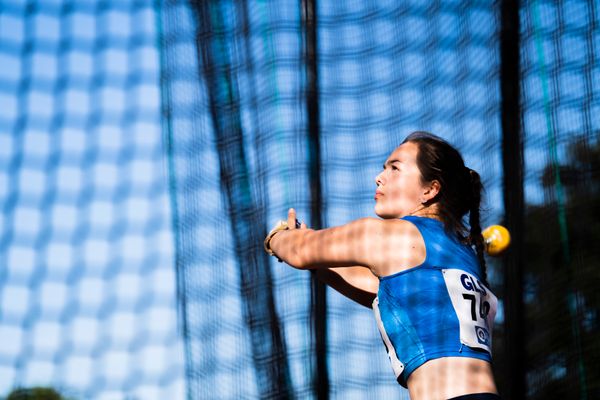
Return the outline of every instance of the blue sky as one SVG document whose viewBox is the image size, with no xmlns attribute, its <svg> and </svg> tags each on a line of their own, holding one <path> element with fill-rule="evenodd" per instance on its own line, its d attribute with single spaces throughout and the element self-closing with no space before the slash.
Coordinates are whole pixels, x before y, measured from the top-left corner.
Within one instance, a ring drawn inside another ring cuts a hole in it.
<svg viewBox="0 0 600 400">
<path fill-rule="evenodd" d="M 176 314 L 173 234 L 166 161 L 161 126 L 157 17 L 153 2 L 73 2 L 68 8 L 59 0 L 38 2 L 30 9 L 21 1 L 2 2 L 0 12 L 0 306 L 0 396 L 16 385 L 52 384 L 79 398 L 184 398 L 184 354 Z M 372 214 L 373 179 L 388 153 L 410 130 L 427 129 L 448 138 L 462 150 L 468 165 L 480 170 L 487 185 L 487 224 L 497 223 L 502 211 L 498 80 L 494 10 L 485 2 L 474 2 L 466 13 L 459 2 L 446 2 L 436 18 L 428 19 L 421 1 L 412 2 L 413 10 L 400 13 L 396 2 L 378 1 L 377 8 L 365 1 L 321 2 L 321 97 L 327 224 L 334 225 Z M 541 53 L 533 36 L 526 36 L 523 49 L 527 181 L 525 194 L 529 203 L 543 203 L 547 195 L 539 186 L 539 172 L 550 160 L 543 88 L 547 84 L 559 141 L 558 156 L 563 162 L 568 141 L 600 123 L 597 101 L 582 107 L 586 90 L 597 91 L 598 67 L 593 65 L 580 32 L 586 28 L 585 2 L 568 1 L 559 12 L 551 2 L 538 2 L 522 12 L 526 32 L 537 32 Z M 247 103 L 242 118 L 247 132 L 263 134 L 266 162 L 273 167 L 267 175 L 271 220 L 279 219 L 291 202 L 305 199 L 305 175 L 291 176 L 294 167 L 305 165 L 304 142 L 298 139 L 305 121 L 298 103 L 299 73 L 296 57 L 299 46 L 295 2 L 279 7 L 259 1 L 251 16 L 252 50 L 259 61 L 255 77 L 240 70 L 241 87 L 255 78 L 259 96 L 268 100 L 255 116 Z M 172 47 L 181 76 L 173 77 L 174 127 L 182 152 L 175 157 L 181 176 L 201 180 L 197 195 L 203 202 L 191 205 L 210 217 L 224 208 L 208 111 L 189 109 L 204 101 L 197 85 L 192 18 L 183 6 L 174 29 L 181 37 Z M 225 267 L 198 284 L 203 291 L 226 276 L 233 282 L 221 304 L 229 304 L 226 324 L 207 315 L 215 305 L 194 298 L 193 306 L 205 313 L 197 327 L 219 327 L 221 334 L 203 344 L 223 348 L 222 363 L 235 364 L 238 348 L 227 344 L 244 344 L 236 264 L 229 254 L 222 262 Z M 306 277 L 274 267 L 278 312 L 287 316 L 305 313 L 304 304 L 289 296 L 305 296 Z M 345 320 L 355 327 L 369 326 L 372 316 L 348 307 L 343 298 L 330 295 L 331 349 L 344 348 Z M 306 347 L 306 320 L 287 321 L 292 373 L 299 383 L 305 378 L 302 352 Z M 209 263 L 219 239 L 231 233 L 214 221 L 200 222 L 193 234 L 204 239 L 193 245 L 207 257 L 194 268 Z M 363 379 L 342 374 L 349 359 L 361 364 L 372 347 L 359 347 L 353 352 L 331 352 L 332 381 Z M 431 26 L 444 33 L 446 40 L 433 50 L 434 63 L 423 52 Z M 235 376 L 228 369 L 216 371 L 215 380 L 234 391 Z M 540 65 L 555 65 L 560 60 L 567 67 L 544 79 Z M 357 337 L 370 344 L 377 331 L 366 327 Z M 562 29 L 562 53 L 555 53 L 556 28 Z M 355 159 L 368 160 L 360 170 L 350 168 Z M 364 34 L 365 21 L 355 16 L 370 16 L 369 35 Z M 242 366 L 242 376 L 252 376 L 251 366 Z M 274 30 L 264 24 L 267 17 L 276 22 Z M 261 155 L 249 152 L 251 164 Z M 197 117 L 201 122 L 198 129 L 190 121 Z M 369 370 L 388 367 L 376 362 Z M 211 166 L 198 175 L 197 166 Z M 402 82 L 400 87 L 386 87 L 391 82 Z M 393 19 L 402 17 L 402 30 Z M 472 74 L 460 79 L 461 69 Z"/>
<path fill-rule="evenodd" d="M 112 3 L 102 10 L 93 2 L 74 2 L 66 12 L 61 3 L 44 1 L 28 12 L 24 3 L 14 2 L 3 4 L 0 14 L 0 193 L 2 238 L 0 248 L 0 395 L 6 394 L 12 386 L 52 385 L 77 398 L 184 398 L 183 353 L 176 315 L 173 241 L 166 169 L 160 122 L 159 62 L 155 11 L 151 1 Z"/>
</svg>

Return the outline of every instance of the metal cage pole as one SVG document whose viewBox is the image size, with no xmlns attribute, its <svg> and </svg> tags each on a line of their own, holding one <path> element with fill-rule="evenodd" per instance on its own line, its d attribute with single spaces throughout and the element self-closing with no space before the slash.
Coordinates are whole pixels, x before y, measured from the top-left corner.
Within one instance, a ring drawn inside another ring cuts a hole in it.
<svg viewBox="0 0 600 400">
<path fill-rule="evenodd" d="M 502 395 L 505 398 L 516 400 L 525 398 L 525 365 L 526 359 L 524 333 L 523 270 L 522 259 L 523 250 L 524 206 L 524 193 L 523 182 L 524 170 L 521 119 L 520 23 L 519 14 L 520 0 L 502 0 L 500 4 L 501 16 L 500 50 L 501 64 L 500 76 L 501 96 L 502 152 L 503 172 L 503 190 L 506 224 L 512 236 L 512 245 L 506 256 L 504 264 L 504 359 L 504 368 L 502 372 L 505 384 Z"/>
<path fill-rule="evenodd" d="M 311 209 L 311 227 L 315 229 L 322 228 L 322 199 L 321 176 L 320 143 L 320 127 L 317 46 L 317 23 L 316 0 L 301 0 L 301 6 L 303 37 L 303 54 L 306 65 L 306 102 L 308 125 L 309 183 L 310 181 Z M 329 383 L 327 365 L 327 308 L 326 285 L 318 280 L 315 273 L 311 273 L 312 311 L 312 323 L 314 335 L 314 346 L 316 367 L 313 372 L 313 392 L 319 400 L 325 400 L 329 398 Z"/>
</svg>

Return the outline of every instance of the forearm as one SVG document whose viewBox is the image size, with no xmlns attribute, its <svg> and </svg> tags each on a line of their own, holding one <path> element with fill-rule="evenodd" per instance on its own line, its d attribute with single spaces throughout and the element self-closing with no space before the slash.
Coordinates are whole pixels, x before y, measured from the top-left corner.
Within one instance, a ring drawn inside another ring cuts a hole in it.
<svg viewBox="0 0 600 400">
<path fill-rule="evenodd" d="M 378 277 L 377 279 L 368 268 L 359 266 L 354 267 L 332 268 L 323 268 L 316 271 L 318 279 L 325 283 L 343 295 L 356 302 L 371 309 L 373 301 L 377 294 L 379 283 Z"/>
<path fill-rule="evenodd" d="M 370 308 L 379 286 L 379 281 L 372 271 L 368 262 L 363 263 L 357 261 L 360 257 L 353 257 L 351 253 L 356 251 L 356 247 L 364 246 L 363 239 L 355 246 L 344 246 L 347 238 L 357 237 L 356 232 L 347 229 L 340 232 L 340 227 L 317 231 L 309 229 L 302 223 L 299 228 L 294 209 L 289 209 L 287 223 L 280 223 L 271 231 L 265 240 L 265 248 L 267 252 L 293 267 L 300 269 L 316 269 L 317 278 L 342 294 L 360 304 Z M 360 233 L 365 225 L 360 225 L 357 230 L 355 222 L 352 227 Z M 368 219 L 362 222 L 370 222 Z"/>
<path fill-rule="evenodd" d="M 298 269 L 313 269 L 333 267 L 370 266 L 375 266 L 373 256 L 376 252 L 377 248 L 375 241 L 378 235 L 369 227 L 376 219 L 361 219 L 342 226 L 318 230 L 304 229 L 295 229 L 281 230 L 271 237 L 270 248 L 279 259 Z"/>
</svg>

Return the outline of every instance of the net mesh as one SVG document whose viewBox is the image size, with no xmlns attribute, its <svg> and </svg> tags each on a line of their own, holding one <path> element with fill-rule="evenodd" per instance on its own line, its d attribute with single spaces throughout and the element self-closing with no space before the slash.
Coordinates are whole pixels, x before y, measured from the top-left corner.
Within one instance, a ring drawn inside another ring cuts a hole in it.
<svg viewBox="0 0 600 400">
<path fill-rule="evenodd" d="M 527 358 L 527 396 L 532 399 L 553 398 L 591 399 L 600 396 L 600 389 L 597 365 L 600 358 L 598 312 L 598 294 L 600 255 L 596 246 L 589 246 L 600 236 L 600 222 L 598 205 L 600 133 L 598 83 L 597 46 L 600 33 L 598 26 L 598 7 L 594 2 L 576 1 L 551 2 L 536 1 L 527 4 L 521 9 L 523 112 L 524 146 L 525 150 L 526 243 L 524 288 L 528 329 L 526 338 Z"/>
<path fill-rule="evenodd" d="M 326 368 L 331 399 L 409 398 L 396 383 L 370 311 L 328 289 L 326 315 L 316 315 L 310 272 L 294 270 L 267 258 L 261 247 L 266 231 L 293 206 L 303 221 L 312 221 L 316 209 L 325 228 L 373 214 L 374 179 L 390 152 L 413 130 L 429 130 L 447 139 L 461 151 L 468 166 L 480 172 L 486 189 L 482 226 L 504 221 L 503 193 L 519 189 L 503 186 L 500 71 L 501 2 L 469 1 L 318 1 L 316 10 L 319 155 L 309 137 L 312 115 L 306 103 L 314 80 L 304 51 L 309 44 L 302 1 L 210 1 L 148 0 L 80 2 L 56 1 L 0 2 L 0 365 L 0 396 L 19 386 L 52 385 L 73 398 L 186 398 L 195 399 L 318 398 L 315 317 L 326 320 Z M 521 360 L 528 399 L 600 399 L 598 297 L 600 255 L 593 243 L 600 239 L 599 126 L 598 7 L 593 1 L 524 1 L 520 8 L 521 102 L 524 169 L 523 287 L 505 291 L 506 272 L 500 260 L 488 260 L 488 280 L 500 298 L 523 298 L 525 322 Z M 501 300 L 494 342 L 496 377 L 501 394 L 517 379 L 506 366 L 504 311 Z M 322 201 L 315 207 L 313 169 L 318 157 Z"/>
<path fill-rule="evenodd" d="M 161 398 L 184 397 L 184 364 L 182 340 L 177 330 L 173 236 L 171 226 L 168 186 L 160 128 L 159 55 L 157 45 L 156 6 L 152 1 L 104 2 L 31 2 L 7 1 L 0 4 L 0 218 L 0 398 L 16 387 L 53 386 L 63 394 L 76 399 Z"/>
<path fill-rule="evenodd" d="M 166 3 L 163 12 L 163 46 L 165 57 L 165 94 L 170 122 L 172 185 L 176 187 L 179 230 L 181 288 L 187 320 L 189 396 L 194 397 L 251 398 L 304 397 L 316 395 L 312 385 L 316 367 L 311 354 L 315 339 L 311 329 L 311 294 L 309 273 L 291 269 L 263 258 L 261 237 L 247 232 L 248 225 L 262 234 L 293 205 L 303 221 L 311 221 L 310 169 L 315 157 L 320 157 L 323 200 L 320 209 L 324 226 L 340 225 L 358 217 L 373 216 L 374 179 L 388 155 L 412 129 L 431 130 L 455 143 L 463 152 L 468 164 L 483 174 L 492 221 L 502 212 L 501 198 L 497 83 L 498 75 L 495 10 L 480 2 L 466 2 L 400 5 L 396 2 L 317 2 L 320 155 L 309 154 L 307 99 L 308 83 L 301 4 L 297 2 L 193 2 L 191 7 L 176 1 Z M 370 310 L 359 307 L 333 291 L 328 292 L 327 361 L 331 398 L 408 398 L 395 381 Z M 256 292 L 272 291 L 260 312 L 254 312 Z M 280 325 L 279 339 L 264 336 L 263 326 Z M 264 385 L 263 376 L 287 380 L 286 384 Z M 255 346 L 256 334 L 269 349 Z M 248 280 L 256 284 L 252 287 L 243 286 Z"/>
</svg>

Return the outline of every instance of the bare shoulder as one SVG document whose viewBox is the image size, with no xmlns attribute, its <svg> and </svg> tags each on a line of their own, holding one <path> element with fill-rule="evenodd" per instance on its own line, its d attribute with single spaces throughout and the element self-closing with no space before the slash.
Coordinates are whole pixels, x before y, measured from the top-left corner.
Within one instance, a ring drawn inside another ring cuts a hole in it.
<svg viewBox="0 0 600 400">
<path fill-rule="evenodd" d="M 423 263 L 426 257 L 425 244 L 422 235 L 416 226 L 412 223 L 408 221 L 400 219 L 395 219 L 383 220 L 373 219 L 367 222 L 370 226 L 379 225 L 372 231 L 377 232 L 375 240 L 372 244 L 374 253 L 372 269 L 379 276 L 386 276 L 412 268 Z"/>
<path fill-rule="evenodd" d="M 356 220 L 347 225 L 355 229 L 363 229 L 371 234 L 384 236 L 390 239 L 395 239 L 403 240 L 410 239 L 416 236 L 420 236 L 420 233 L 417 227 L 412 223 L 403 219 L 385 219 L 369 217 Z"/>
</svg>

